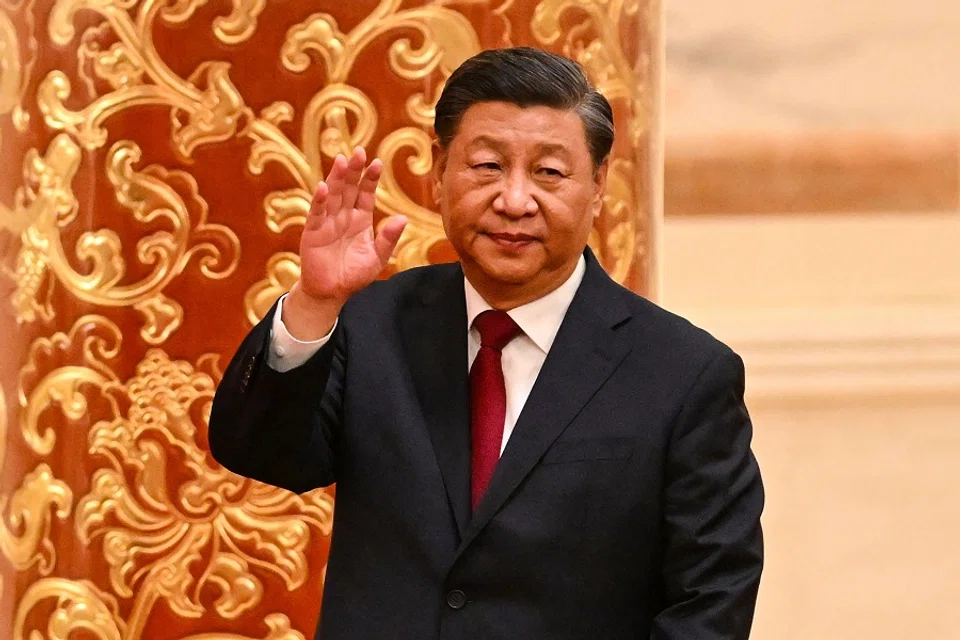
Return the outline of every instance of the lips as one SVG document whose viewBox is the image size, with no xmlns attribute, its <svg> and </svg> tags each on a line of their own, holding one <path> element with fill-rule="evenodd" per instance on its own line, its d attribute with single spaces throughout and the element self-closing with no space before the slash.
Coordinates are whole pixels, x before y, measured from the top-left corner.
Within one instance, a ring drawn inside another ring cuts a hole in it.
<svg viewBox="0 0 960 640">
<path fill-rule="evenodd" d="M 516 243 L 520 243 L 529 242 L 537 240 L 536 236 L 520 233 L 488 233 L 487 235 L 493 239 L 501 242 Z"/>
</svg>

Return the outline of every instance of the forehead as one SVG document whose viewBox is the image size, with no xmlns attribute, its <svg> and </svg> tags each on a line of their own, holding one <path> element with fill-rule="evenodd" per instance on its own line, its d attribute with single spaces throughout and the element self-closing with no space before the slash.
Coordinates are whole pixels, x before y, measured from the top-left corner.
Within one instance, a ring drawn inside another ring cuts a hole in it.
<svg viewBox="0 0 960 640">
<path fill-rule="evenodd" d="M 580 116 L 573 110 L 559 109 L 543 106 L 520 107 L 514 104 L 502 102 L 483 102 L 472 105 L 463 116 L 452 144 L 464 148 L 476 146 L 501 146 L 505 148 L 529 147 L 556 148 L 575 154 L 588 154 L 584 128 Z"/>
</svg>

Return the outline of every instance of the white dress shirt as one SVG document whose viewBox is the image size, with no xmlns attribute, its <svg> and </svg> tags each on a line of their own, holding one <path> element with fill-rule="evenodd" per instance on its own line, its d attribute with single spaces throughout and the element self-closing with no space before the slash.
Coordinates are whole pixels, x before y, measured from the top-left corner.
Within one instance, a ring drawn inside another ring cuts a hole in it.
<svg viewBox="0 0 960 640">
<path fill-rule="evenodd" d="M 506 312 L 523 331 L 502 350 L 502 364 L 506 393 L 506 412 L 501 453 L 506 445 L 554 341 L 563 319 L 582 281 L 585 271 L 585 260 L 582 255 L 573 273 L 560 287 L 543 297 Z M 284 296 L 278 303 L 272 326 L 268 365 L 277 371 L 284 372 L 304 364 L 331 338 L 335 325 L 328 335 L 316 341 L 303 342 L 290 335 L 281 319 Z M 492 308 L 465 277 L 464 282 L 465 291 L 468 340 L 468 367 L 472 365 L 480 347 L 479 333 L 472 325 L 475 318 L 481 313 Z"/>
</svg>

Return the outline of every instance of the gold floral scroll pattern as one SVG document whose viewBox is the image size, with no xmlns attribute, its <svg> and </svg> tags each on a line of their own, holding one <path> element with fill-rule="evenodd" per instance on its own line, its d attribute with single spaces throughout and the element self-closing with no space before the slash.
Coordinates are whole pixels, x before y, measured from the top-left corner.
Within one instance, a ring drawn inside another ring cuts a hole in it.
<svg viewBox="0 0 960 640">
<path fill-rule="evenodd" d="M 36 583 L 19 603 L 17 639 L 28 611 L 43 599 L 58 598 L 57 611 L 49 620 L 49 638 L 65 638 L 71 629 L 82 627 L 104 638 L 139 639 L 155 605 L 162 599 L 177 616 L 200 618 L 208 609 L 200 594 L 219 594 L 211 607 L 222 617 L 233 620 L 263 601 L 263 575 L 281 579 L 289 591 L 301 587 L 308 579 L 307 551 L 312 537 L 329 535 L 332 525 L 333 498 L 322 489 L 300 496 L 235 476 L 212 462 L 196 443 L 197 425 L 205 427 L 219 374 L 214 355 L 202 356 L 195 364 L 172 360 L 162 349 L 149 349 L 130 380 L 121 381 L 109 365 L 118 354 L 122 338 L 118 326 L 102 316 L 90 315 L 77 320 L 69 332 L 34 340 L 21 378 L 22 434 L 35 452 L 48 454 L 56 444 L 51 428 L 41 433 L 40 422 L 55 403 L 69 419 L 93 421 L 90 399 L 106 400 L 110 417 L 95 421 L 88 434 L 88 454 L 101 465 L 92 475 L 89 492 L 77 501 L 74 524 L 79 541 L 88 546 L 100 544 L 109 569 L 110 595 L 92 583 L 53 578 Z M 303 639 L 285 616 L 267 616 L 269 639 L 284 640 Z M 52 500 L 30 499 L 34 510 L 26 520 L 30 531 L 41 530 L 41 513 Z M 132 600 L 131 612 L 125 621 L 118 615 L 115 597 Z M 79 351 L 79 363 L 49 364 L 59 355 Z M 65 494 L 66 518 L 72 498 L 68 488 L 47 478 L 45 486 L 59 486 Z M 27 561 L 31 555 L 2 546 L 5 555 Z M 41 575 L 49 575 L 52 562 L 41 566 Z M 38 485 L 33 473 L 24 486 Z M 36 546 L 37 535 L 26 538 Z"/>
<path fill-rule="evenodd" d="M 167 226 L 144 235 L 135 246 L 139 263 L 153 267 L 148 276 L 134 283 L 122 283 L 127 271 L 119 236 L 113 230 L 103 229 L 82 233 L 75 249 L 76 257 L 90 266 L 85 274 L 73 268 L 60 234 L 75 218 L 79 207 L 70 185 L 80 166 L 81 150 L 69 136 L 61 134 L 53 138 L 44 156 L 31 149 L 24 161 L 24 185 L 18 189 L 12 210 L 0 204 L 0 228 L 20 234 L 21 244 L 13 276 L 18 286 L 11 299 L 19 322 L 53 319 L 52 299 L 54 278 L 76 297 L 91 304 L 118 307 L 131 305 L 146 318 L 140 336 L 150 344 L 162 344 L 182 322 L 183 309 L 161 292 L 196 257 L 203 275 L 214 280 L 230 276 L 239 261 L 239 239 L 230 228 L 206 222 L 208 203 L 198 194 L 196 180 L 188 173 L 152 165 L 139 172 L 133 167 L 140 160 L 140 149 L 131 140 L 115 143 L 107 154 L 106 173 L 115 190 L 118 202 L 131 212 L 138 223 Z"/>
<path fill-rule="evenodd" d="M 114 596 L 99 589 L 91 581 L 56 578 L 45 578 L 31 585 L 25 593 L 18 606 L 13 624 L 13 640 L 67 640 L 76 631 L 83 631 L 99 640 L 140 640 L 140 636 L 133 635 L 132 628 L 119 613 L 117 600 Z M 269 631 L 261 640 L 305 640 L 304 635 L 291 628 L 289 619 L 283 614 L 274 613 L 266 616 L 264 621 Z M 27 618 L 37 605 L 45 600 L 56 600 L 56 606 L 47 619 L 46 636 L 41 636 L 35 630 L 26 637 Z M 197 634 L 185 637 L 180 640 L 259 640 L 251 637 L 228 633 L 217 632 Z"/>
<path fill-rule="evenodd" d="M 20 42 L 14 22 L 7 12 L 17 11 L 21 15 L 29 33 L 28 46 L 32 54 L 36 52 L 38 44 L 33 34 L 35 0 L 29 0 L 22 4 L 11 3 L 6 0 L 0 1 L 0 116 L 10 114 L 15 128 L 20 133 L 25 132 L 29 125 L 29 114 L 22 106 L 23 101 L 32 68 L 36 61 L 35 55 L 24 63 L 21 55 Z"/>
</svg>

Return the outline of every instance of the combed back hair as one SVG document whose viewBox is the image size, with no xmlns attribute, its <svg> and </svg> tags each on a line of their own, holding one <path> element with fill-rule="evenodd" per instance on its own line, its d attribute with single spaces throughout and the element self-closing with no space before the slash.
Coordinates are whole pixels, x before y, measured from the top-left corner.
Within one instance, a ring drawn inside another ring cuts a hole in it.
<svg viewBox="0 0 960 640">
<path fill-rule="evenodd" d="M 536 106 L 575 111 L 581 119 L 595 169 L 599 168 L 609 155 L 614 139 L 613 113 L 609 102 L 599 91 L 592 87 L 579 64 L 567 58 L 527 46 L 483 51 L 464 62 L 449 78 L 436 106 L 434 126 L 440 148 L 445 152 L 457 133 L 462 117 L 472 105 L 484 102 L 508 102 L 523 108 Z"/>
</svg>

